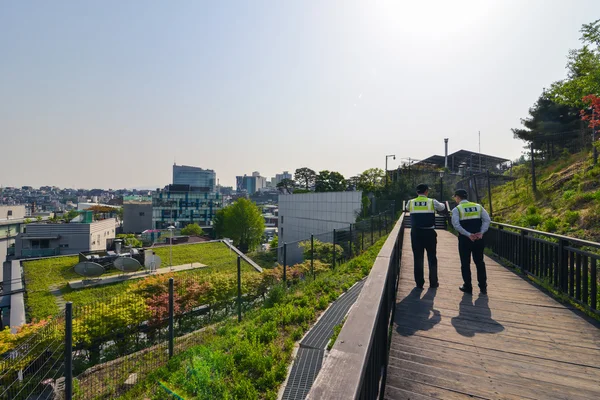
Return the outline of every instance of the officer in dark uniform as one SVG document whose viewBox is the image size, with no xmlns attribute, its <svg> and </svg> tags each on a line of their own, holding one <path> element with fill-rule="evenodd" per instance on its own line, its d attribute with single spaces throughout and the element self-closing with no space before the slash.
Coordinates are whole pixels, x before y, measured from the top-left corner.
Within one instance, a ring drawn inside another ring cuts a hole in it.
<svg viewBox="0 0 600 400">
<path fill-rule="evenodd" d="M 481 294 L 487 294 L 487 278 L 484 260 L 484 244 L 483 235 L 488 229 L 491 221 L 488 212 L 479 204 L 467 201 L 468 195 L 465 189 L 460 189 L 455 192 L 454 198 L 458 205 L 452 211 L 452 224 L 459 234 L 459 238 L 458 244 L 461 263 L 461 270 L 464 283 L 459 289 L 466 293 L 472 293 L 471 272 L 470 267 L 471 255 L 476 266 L 478 282 Z"/>
<path fill-rule="evenodd" d="M 409 201 L 406 206 L 406 211 L 410 212 L 411 224 L 411 241 L 414 260 L 414 277 L 417 288 L 422 289 L 425 283 L 424 276 L 424 251 L 426 250 L 428 259 L 430 288 L 436 288 L 439 286 L 437 270 L 437 258 L 436 254 L 437 238 L 437 234 L 435 231 L 435 211 L 443 211 L 446 207 L 436 200 L 427 197 L 429 188 L 426 184 L 421 184 L 416 187 L 417 197 Z"/>
</svg>

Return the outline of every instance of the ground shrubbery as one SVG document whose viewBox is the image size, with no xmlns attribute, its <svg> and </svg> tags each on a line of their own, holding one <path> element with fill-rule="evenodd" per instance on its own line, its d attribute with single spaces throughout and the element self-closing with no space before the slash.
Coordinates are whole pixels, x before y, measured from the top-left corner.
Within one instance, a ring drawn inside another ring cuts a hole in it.
<svg viewBox="0 0 600 400">
<path fill-rule="evenodd" d="M 368 273 L 384 241 L 383 238 L 366 252 L 334 270 L 321 272 L 315 281 L 298 279 L 289 290 L 279 284 L 270 290 L 262 307 L 246 314 L 242 322 L 228 321 L 219 326 L 213 333 L 206 336 L 203 343 L 175 357 L 166 367 L 160 368 L 123 397 L 128 399 L 149 398 L 166 398 L 166 392 L 163 386 L 187 399 L 213 399 L 217 398 L 246 399 L 276 399 L 278 386 L 284 380 L 294 344 L 308 329 L 317 317 L 317 310 L 323 310 L 345 290 Z M 304 269 L 300 266 L 290 268 L 291 277 L 295 269 Z M 280 272 L 276 269 L 271 272 L 277 277 Z"/>
</svg>

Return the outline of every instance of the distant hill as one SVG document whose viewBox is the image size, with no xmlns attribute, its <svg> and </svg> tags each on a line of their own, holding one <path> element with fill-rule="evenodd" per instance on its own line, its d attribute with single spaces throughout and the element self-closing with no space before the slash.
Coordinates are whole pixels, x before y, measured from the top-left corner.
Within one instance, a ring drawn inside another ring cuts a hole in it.
<svg viewBox="0 0 600 400">
<path fill-rule="evenodd" d="M 531 167 L 529 162 L 513 168 L 512 173 L 516 180 L 494 188 L 492 192 L 494 211 L 494 220 L 522 226 L 531 227 L 544 231 L 558 233 L 589 240 L 600 241 L 600 165 L 593 167 L 590 152 L 566 155 L 559 159 L 536 164 L 537 196 L 532 193 L 531 182 Z"/>
</svg>

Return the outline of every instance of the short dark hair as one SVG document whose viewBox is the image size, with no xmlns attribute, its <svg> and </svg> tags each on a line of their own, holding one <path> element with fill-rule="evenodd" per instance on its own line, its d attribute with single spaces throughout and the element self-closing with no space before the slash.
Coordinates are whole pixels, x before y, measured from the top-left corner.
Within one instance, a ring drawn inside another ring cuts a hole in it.
<svg viewBox="0 0 600 400">
<path fill-rule="evenodd" d="M 428 185 L 424 184 L 419 184 L 416 188 L 416 190 L 417 194 L 421 194 L 425 193 L 429 189 Z"/>
<path fill-rule="evenodd" d="M 455 196 L 457 196 L 461 198 L 462 199 L 466 199 L 468 198 L 468 194 L 466 190 L 464 189 L 459 189 L 455 191 Z"/>
</svg>

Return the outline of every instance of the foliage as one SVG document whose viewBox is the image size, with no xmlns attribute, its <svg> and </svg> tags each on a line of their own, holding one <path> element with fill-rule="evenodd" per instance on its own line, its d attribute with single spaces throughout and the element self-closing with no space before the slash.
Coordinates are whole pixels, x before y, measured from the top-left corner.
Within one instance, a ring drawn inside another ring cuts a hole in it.
<svg viewBox="0 0 600 400">
<path fill-rule="evenodd" d="M 341 323 L 334 326 L 333 331 L 333 335 L 330 340 L 327 347 L 328 350 L 331 350 L 336 341 L 339 334 L 344 324 L 346 319 L 344 319 Z"/>
<path fill-rule="evenodd" d="M 29 218 L 25 218 L 24 223 L 25 224 L 29 224 L 33 221 Z"/>
<path fill-rule="evenodd" d="M 282 180 L 275 186 L 282 192 L 285 193 L 291 193 L 294 189 L 296 186 L 296 184 L 292 179 L 286 178 Z"/>
<path fill-rule="evenodd" d="M 36 218 L 36 222 L 40 222 L 44 219 L 40 216 L 37 216 Z"/>
<path fill-rule="evenodd" d="M 269 244 L 269 246 L 271 249 L 275 249 L 279 247 L 279 240 L 277 235 L 275 235 Z"/>
<path fill-rule="evenodd" d="M 592 112 L 585 109 L 581 110 L 580 113 L 582 120 L 588 121 L 588 127 L 594 129 L 600 127 L 600 98 L 594 94 L 591 94 L 583 97 L 584 104 L 592 108 Z"/>
<path fill-rule="evenodd" d="M 315 179 L 315 192 L 328 192 L 345 191 L 347 187 L 347 184 L 343 175 L 338 172 L 332 171 L 324 170 L 319 172 Z"/>
<path fill-rule="evenodd" d="M 222 238 L 225 231 L 225 208 L 221 209 L 220 209 L 214 214 L 213 219 L 213 226 L 212 235 L 214 239 L 218 238 Z"/>
<path fill-rule="evenodd" d="M 583 98 L 588 95 L 600 93 L 600 37 L 599 33 L 600 27 L 600 19 L 588 24 L 584 24 L 581 30 L 582 36 L 580 39 L 583 44 L 582 48 L 569 51 L 567 66 L 567 78 L 563 80 L 556 82 L 552 85 L 549 93 L 556 102 L 581 109 L 585 105 Z"/>
<path fill-rule="evenodd" d="M 329 264 L 333 264 L 333 252 L 334 248 L 333 243 L 322 242 L 318 239 L 314 239 L 314 259 Z M 311 240 L 298 242 L 299 247 L 303 249 L 303 253 L 304 259 L 310 260 L 311 256 Z M 335 251 L 338 257 L 343 254 L 343 249 L 340 245 L 336 244 L 335 247 Z"/>
<path fill-rule="evenodd" d="M 63 220 L 68 223 L 79 215 L 79 212 L 76 210 L 70 210 L 63 216 Z"/>
<path fill-rule="evenodd" d="M 181 233 L 182 235 L 193 236 L 202 236 L 204 233 L 201 227 L 196 223 L 186 225 L 182 230 L 181 228 Z"/>
<path fill-rule="evenodd" d="M 579 221 L 580 217 L 580 216 L 579 212 L 575 211 L 567 211 L 565 214 L 565 222 L 570 225 L 574 225 Z"/>
<path fill-rule="evenodd" d="M 380 191 L 384 189 L 385 179 L 385 173 L 382 169 L 378 168 L 371 168 L 366 170 L 358 176 L 358 182 L 357 189 L 367 193 L 375 193 Z"/>
<path fill-rule="evenodd" d="M 218 237 L 227 237 L 232 239 L 235 246 L 245 253 L 259 245 L 263 236 L 265 225 L 264 219 L 260 210 L 253 202 L 247 199 L 240 198 L 231 205 L 223 209 L 222 215 L 217 214 L 218 221 L 213 225 Z"/>
<path fill-rule="evenodd" d="M 115 236 L 118 239 L 123 239 L 123 241 L 126 246 L 130 246 L 136 248 L 140 248 L 144 245 L 142 243 L 139 239 L 138 240 L 134 234 L 119 234 Z"/>
<path fill-rule="evenodd" d="M 173 358 L 168 365 L 155 371 L 123 397 L 128 399 L 149 398 L 161 395 L 153 391 L 156 386 L 148 384 L 159 380 L 184 398 L 207 399 L 221 398 L 258 399 L 276 399 L 279 386 L 286 376 L 294 341 L 301 338 L 318 316 L 317 310 L 323 310 L 342 293 L 342 287 L 349 287 L 368 273 L 383 243 L 383 239 L 362 255 L 343 265 L 337 270 L 322 273 L 314 280 L 300 282 L 288 289 L 276 284 L 269 293 L 268 299 L 260 309 L 247 313 L 241 323 L 229 320 L 205 336 L 202 343 Z"/>
<path fill-rule="evenodd" d="M 309 190 L 313 186 L 315 185 L 316 173 L 315 171 L 306 167 L 296 169 L 294 176 L 296 183 L 299 187 L 303 187 L 305 190 Z"/>
</svg>

